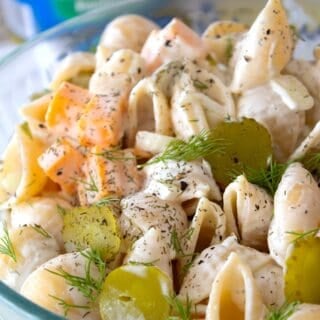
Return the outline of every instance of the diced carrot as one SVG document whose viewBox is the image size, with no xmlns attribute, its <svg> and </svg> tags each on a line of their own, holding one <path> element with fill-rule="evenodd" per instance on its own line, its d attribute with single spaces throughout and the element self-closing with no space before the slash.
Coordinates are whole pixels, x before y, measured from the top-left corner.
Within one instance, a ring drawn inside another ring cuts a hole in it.
<svg viewBox="0 0 320 320">
<path fill-rule="evenodd" d="M 141 52 L 141 56 L 145 59 L 149 71 L 152 72 L 162 64 L 173 60 L 185 58 L 191 59 L 191 60 L 205 57 L 207 53 L 206 47 L 201 38 L 190 28 L 178 19 L 174 18 L 165 28 L 159 31 L 156 30 L 152 31 L 144 45 Z"/>
<path fill-rule="evenodd" d="M 95 95 L 92 97 L 78 123 L 78 139 L 80 144 L 84 146 L 98 146 L 104 148 L 112 148 L 119 145 L 124 133 L 124 124 L 125 120 L 124 117 L 126 106 L 126 99 L 127 95 L 120 93 L 120 88 L 119 91 L 110 93 L 106 95 Z"/>
<path fill-rule="evenodd" d="M 60 86 L 55 93 L 46 113 L 46 121 L 47 127 L 53 131 L 57 136 L 66 136 L 74 138 L 78 137 L 77 136 L 77 128 L 76 124 L 82 114 L 84 110 L 86 105 L 90 99 L 90 94 L 88 90 L 82 88 L 72 84 L 65 82 L 60 85 Z"/>
<path fill-rule="evenodd" d="M 52 145 L 38 158 L 38 162 L 40 166 L 44 171 L 49 178 L 54 182 L 60 185 L 63 191 L 72 194 L 76 192 L 77 185 L 77 181 L 81 178 L 81 169 L 84 162 L 84 157 L 80 151 L 75 148 L 65 139 L 60 139 Z"/>
<path fill-rule="evenodd" d="M 84 183 L 78 183 L 78 193 L 81 205 L 86 205 L 91 204 L 109 195 L 123 196 L 137 192 L 141 186 L 141 179 L 140 174 L 137 169 L 136 159 L 132 152 L 128 150 L 121 150 L 111 151 L 96 147 L 94 147 L 83 166 L 83 170 L 85 177 Z"/>
</svg>

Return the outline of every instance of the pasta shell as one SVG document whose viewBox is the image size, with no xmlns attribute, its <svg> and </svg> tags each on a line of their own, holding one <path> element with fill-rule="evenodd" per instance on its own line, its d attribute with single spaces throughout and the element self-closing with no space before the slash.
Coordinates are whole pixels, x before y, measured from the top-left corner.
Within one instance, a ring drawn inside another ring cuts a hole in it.
<svg viewBox="0 0 320 320">
<path fill-rule="evenodd" d="M 56 240 L 49 235 L 48 237 L 41 234 L 31 227 L 21 227 L 9 232 L 9 238 L 12 244 L 16 259 L 16 263 L 9 255 L 0 254 L 0 279 L 6 284 L 14 289 L 19 290 L 21 286 L 29 275 L 32 272 L 41 265 L 50 259 L 56 256 L 60 253 L 60 249 Z"/>
<path fill-rule="evenodd" d="M 283 267 L 287 249 L 290 243 L 294 239 L 294 235 L 289 234 L 288 232 L 306 232 L 316 228 L 320 225 L 320 190 L 316 182 L 313 178 L 311 174 L 298 163 L 293 163 L 288 167 L 283 176 L 276 192 L 274 199 L 274 216 L 269 230 L 268 243 L 271 255 L 279 265 Z"/>
<path fill-rule="evenodd" d="M 137 131 L 153 131 L 159 134 L 170 136 L 172 135 L 172 128 L 171 121 L 169 116 L 170 112 L 169 106 L 166 98 L 153 81 L 147 78 L 140 81 L 133 89 L 129 97 L 128 114 L 128 119 L 131 119 L 128 123 L 127 134 L 128 145 L 133 147 Z"/>
<path fill-rule="evenodd" d="M 179 296 L 185 301 L 187 296 L 194 304 L 201 302 L 208 298 L 210 294 L 210 289 L 212 284 L 231 252 L 237 253 L 242 260 L 247 262 L 251 270 L 262 297 L 263 302 L 267 307 L 274 306 L 280 306 L 284 303 L 283 282 L 283 275 L 282 268 L 278 266 L 270 256 L 251 248 L 240 245 L 234 236 L 230 236 L 221 243 L 207 248 L 200 253 L 189 268 L 188 272 L 184 278 L 180 289 Z"/>
<path fill-rule="evenodd" d="M 241 174 L 235 181 L 228 185 L 223 195 L 224 210 L 227 218 L 228 231 L 237 233 L 237 227 L 238 225 L 241 242 L 242 244 L 261 250 L 267 250 L 267 239 L 269 226 L 273 215 L 273 199 L 268 195 L 266 191 L 248 182 L 245 176 Z"/>
<path fill-rule="evenodd" d="M 152 30 L 157 30 L 160 28 L 150 20 L 138 15 L 123 15 L 113 20 L 108 24 L 101 37 L 99 44 L 104 46 L 108 48 L 117 49 L 130 49 L 136 52 L 140 52 L 145 41 Z"/>
<path fill-rule="evenodd" d="M 231 253 L 224 265 L 217 275 L 212 285 L 210 296 L 206 313 L 206 320 L 227 320 L 231 319 L 258 320 L 264 320 L 267 310 L 263 304 L 261 296 L 249 267 L 241 261 L 240 257 L 235 253 Z"/>
<path fill-rule="evenodd" d="M 25 202 L 21 202 L 12 206 L 10 217 L 10 230 L 15 230 L 21 227 L 26 226 L 31 226 L 35 227 L 39 226 L 45 230 L 51 236 L 55 238 L 59 245 L 61 250 L 65 248 L 64 247 L 62 236 L 63 221 L 59 207 L 63 209 L 71 208 L 70 204 L 66 201 L 58 197 L 34 197 Z"/>
<path fill-rule="evenodd" d="M 44 147 L 40 141 L 33 137 L 28 128 L 29 127 L 18 126 L 3 156 L 2 170 L 0 172 L 0 201 L 2 201 L 1 207 L 6 208 L 12 204 L 26 200 L 40 192 L 46 183 L 47 179 L 44 173 L 37 163 L 37 157 L 43 152 Z"/>
<path fill-rule="evenodd" d="M 240 49 L 237 56 L 231 88 L 233 92 L 238 93 L 242 92 L 248 89 L 262 85 L 266 83 L 275 76 L 279 75 L 281 71 L 289 61 L 291 57 L 294 43 L 285 10 L 282 5 L 280 0 L 269 0 L 264 8 L 258 16 L 245 37 L 240 44 Z"/>
<path fill-rule="evenodd" d="M 221 196 L 220 191 L 212 175 L 210 165 L 205 161 L 194 161 L 190 162 L 169 160 L 165 162 L 161 162 L 149 165 L 144 168 L 145 178 L 146 176 L 144 192 L 148 194 L 152 194 L 164 200 L 173 201 L 180 203 L 193 199 L 204 197 L 211 199 L 220 200 Z"/>
<path fill-rule="evenodd" d="M 61 272 L 61 269 L 72 275 L 85 278 L 88 270 L 86 269 L 87 261 L 80 253 L 69 253 L 58 256 L 43 264 L 31 274 L 26 280 L 21 289 L 20 293 L 33 302 L 61 316 L 65 316 L 65 311 L 62 305 L 53 297 L 57 297 L 62 300 L 71 305 L 82 306 L 86 306 L 90 304 L 90 300 L 84 296 L 78 289 L 68 284 L 64 278 L 49 272 L 48 270 L 55 272 Z M 72 308 L 68 309 L 67 314 L 68 319 L 73 320 L 79 320 L 85 317 L 91 320 L 99 320 L 100 317 L 97 305 L 92 306 L 94 307 L 88 309 L 84 308 Z M 90 277 L 99 279 L 99 272 L 94 264 L 91 264 L 89 271 Z"/>
<path fill-rule="evenodd" d="M 76 76 L 82 71 L 93 72 L 95 68 L 96 63 L 94 54 L 86 52 L 75 52 L 67 55 L 64 59 L 60 61 L 56 69 L 49 87 L 53 90 L 55 90 L 65 81 L 67 81 Z"/>
<path fill-rule="evenodd" d="M 288 317 L 288 320 L 311 320 L 320 319 L 320 307 L 319 305 L 307 304 L 301 304 L 299 305 L 298 305 L 296 310 L 293 314 Z"/>
</svg>

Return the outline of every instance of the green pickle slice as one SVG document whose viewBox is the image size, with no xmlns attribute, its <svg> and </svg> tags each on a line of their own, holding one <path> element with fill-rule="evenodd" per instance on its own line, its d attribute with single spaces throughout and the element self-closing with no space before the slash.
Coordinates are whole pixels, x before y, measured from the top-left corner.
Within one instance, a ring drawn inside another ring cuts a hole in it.
<svg viewBox="0 0 320 320">
<path fill-rule="evenodd" d="M 63 218 L 64 222 L 63 233 L 63 238 L 65 245 L 66 251 L 70 252 L 82 250 L 89 248 L 99 251 L 104 259 L 109 260 L 113 258 L 119 251 L 121 239 L 116 219 L 114 216 L 112 211 L 109 206 L 96 206 L 95 205 L 88 207 L 78 207 L 64 210 L 64 214 Z"/>
<path fill-rule="evenodd" d="M 107 277 L 101 291 L 99 303 L 101 316 L 103 320 L 127 320 L 131 319 L 148 320 L 167 320 L 170 313 L 170 305 L 167 297 L 172 294 L 172 283 L 170 278 L 158 268 L 153 266 L 135 265 L 124 265 L 112 271 Z"/>
<path fill-rule="evenodd" d="M 212 131 L 212 137 L 216 139 L 221 139 L 225 145 L 223 153 L 214 153 L 205 159 L 210 163 L 215 179 L 223 189 L 234 179 L 235 175 L 240 174 L 246 171 L 246 168 L 253 169 L 265 169 L 267 166 L 268 160 L 272 155 L 272 144 L 270 134 L 266 128 L 253 119 L 245 118 L 238 122 L 224 122 L 218 125 Z"/>
<path fill-rule="evenodd" d="M 299 301 L 302 303 L 320 304 L 320 279 L 319 275 L 320 255 L 320 237 L 309 236 L 304 238 L 299 239 L 292 243 L 288 249 L 285 264 L 284 274 L 285 286 L 285 295 L 288 302 Z"/>
</svg>

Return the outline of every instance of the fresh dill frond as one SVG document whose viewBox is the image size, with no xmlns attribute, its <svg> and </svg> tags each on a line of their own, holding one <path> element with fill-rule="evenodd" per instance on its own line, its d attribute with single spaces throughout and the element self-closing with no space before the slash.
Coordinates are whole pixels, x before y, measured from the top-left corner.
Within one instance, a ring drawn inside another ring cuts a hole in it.
<svg viewBox="0 0 320 320">
<path fill-rule="evenodd" d="M 124 152 L 119 148 L 121 147 L 116 147 L 114 148 L 109 150 L 105 150 L 101 152 L 95 153 L 91 153 L 98 156 L 101 156 L 108 160 L 113 161 L 124 161 L 135 160 L 135 157 L 131 156 L 124 156 Z"/>
<path fill-rule="evenodd" d="M 79 305 L 71 304 L 62 299 L 58 297 L 53 295 L 50 295 L 48 296 L 58 301 L 58 304 L 60 307 L 61 305 L 64 310 L 64 315 L 66 318 L 70 309 L 90 309 L 90 306 L 86 305 Z"/>
<path fill-rule="evenodd" d="M 299 39 L 300 40 L 305 42 L 306 41 L 301 35 L 297 27 L 298 26 L 296 26 L 292 24 L 289 26 L 293 34 L 296 39 L 295 40 Z"/>
<path fill-rule="evenodd" d="M 158 259 L 148 262 L 131 261 L 128 262 L 129 265 L 136 265 L 149 266 L 153 266 L 161 259 Z"/>
<path fill-rule="evenodd" d="M 182 161 L 192 161 L 200 158 L 204 158 L 212 154 L 217 153 L 222 153 L 225 148 L 225 141 L 222 139 L 217 139 L 213 137 L 212 132 L 204 130 L 200 134 L 192 137 L 186 142 L 182 140 L 178 139 L 173 140 L 168 144 L 166 148 L 161 154 L 145 163 L 142 167 L 146 165 L 149 165 L 161 162 L 165 162 L 169 160 Z"/>
<path fill-rule="evenodd" d="M 204 90 L 209 88 L 208 85 L 207 85 L 204 83 L 196 79 L 192 81 L 194 82 L 193 83 L 195 87 L 196 88 L 200 90 Z"/>
<path fill-rule="evenodd" d="M 217 62 L 209 53 L 206 57 L 206 61 L 213 67 L 217 65 Z"/>
<path fill-rule="evenodd" d="M 38 224 L 34 224 L 32 225 L 29 226 L 44 237 L 47 238 L 52 238 L 50 234 L 41 226 Z"/>
<path fill-rule="evenodd" d="M 178 233 L 175 228 L 172 230 L 170 238 L 170 245 L 175 251 L 178 257 L 192 257 L 196 254 L 187 254 L 185 253 L 183 248 L 183 244 L 186 240 L 190 240 L 192 235 L 194 231 L 194 228 L 190 228 L 188 229 L 187 229 L 185 233 L 184 233 L 179 237 Z"/>
<path fill-rule="evenodd" d="M 233 42 L 231 38 L 227 38 L 226 40 L 227 42 L 226 46 L 225 53 L 227 59 L 227 63 L 229 63 L 230 59 L 232 58 L 234 47 Z"/>
<path fill-rule="evenodd" d="M 85 276 L 81 277 L 76 275 L 73 275 L 63 269 L 62 267 L 55 271 L 49 269 L 45 269 L 50 273 L 65 279 L 68 285 L 78 289 L 79 293 L 80 291 L 84 297 L 88 298 L 91 302 L 95 302 L 102 288 L 103 282 L 105 277 L 106 269 L 105 263 L 97 250 L 90 250 L 80 253 L 87 259 L 85 267 Z M 95 264 L 99 271 L 99 277 L 100 278 L 96 279 L 91 276 L 91 268 L 92 264 Z"/>
<path fill-rule="evenodd" d="M 292 235 L 296 237 L 291 241 L 294 242 L 298 241 L 307 237 L 315 237 L 320 230 L 320 228 L 316 228 L 305 232 L 303 232 L 288 231 L 285 233 Z"/>
<path fill-rule="evenodd" d="M 192 304 L 187 295 L 186 301 L 185 303 L 180 300 L 176 295 L 172 295 L 166 298 L 171 307 L 174 314 L 176 314 L 175 316 L 171 316 L 167 319 L 170 320 L 192 320 L 192 311 L 191 313 L 192 308 Z"/>
<path fill-rule="evenodd" d="M 231 173 L 232 178 L 235 178 L 241 174 L 245 174 L 246 177 L 249 182 L 258 186 L 266 190 L 269 194 L 274 195 L 277 189 L 283 175 L 290 163 L 283 163 L 285 164 L 275 162 L 271 159 L 270 163 L 267 168 L 253 169 L 255 168 L 244 168 L 242 173 L 237 171 Z"/>
<path fill-rule="evenodd" d="M 111 195 L 106 197 L 105 197 L 101 199 L 96 202 L 95 203 L 96 206 L 101 207 L 106 206 L 110 206 L 119 207 L 120 203 L 120 198 L 116 196 Z"/>
<path fill-rule="evenodd" d="M 15 261 L 13 262 L 17 262 L 17 258 L 14 247 L 10 238 L 6 223 L 5 225 L 4 223 L 3 226 L 4 235 L 0 238 L 0 253 L 6 255 L 10 257 Z"/>
<path fill-rule="evenodd" d="M 58 212 L 62 217 L 66 215 L 67 212 L 65 208 L 64 208 L 58 204 L 57 206 L 57 210 Z"/>
<path fill-rule="evenodd" d="M 307 153 L 300 161 L 304 166 L 311 174 L 316 176 L 320 176 L 320 152 L 310 152 L 312 153 Z"/>
<path fill-rule="evenodd" d="M 33 139 L 33 138 L 28 122 L 25 122 L 21 124 L 20 127 L 27 136 L 31 139 Z"/>
<path fill-rule="evenodd" d="M 91 192 L 99 192 L 99 190 L 95 181 L 92 175 L 92 174 L 89 175 L 90 181 L 88 181 L 81 179 L 76 178 L 72 178 L 75 182 L 83 184 L 85 186 L 85 190 Z"/>
<path fill-rule="evenodd" d="M 279 309 L 271 310 L 269 310 L 269 312 L 266 317 L 265 320 L 287 320 L 297 309 L 300 303 L 296 301 L 289 303 L 285 302 Z"/>
</svg>

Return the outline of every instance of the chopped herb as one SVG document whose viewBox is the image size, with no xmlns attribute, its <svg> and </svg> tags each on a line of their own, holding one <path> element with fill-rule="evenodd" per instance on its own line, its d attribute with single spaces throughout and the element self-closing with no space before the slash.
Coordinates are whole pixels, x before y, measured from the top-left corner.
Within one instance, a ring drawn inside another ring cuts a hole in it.
<svg viewBox="0 0 320 320">
<path fill-rule="evenodd" d="M 62 306 L 62 307 L 64 310 L 64 314 L 65 318 L 67 316 L 70 309 L 90 309 L 90 306 L 86 305 L 77 305 L 68 303 L 64 300 L 56 296 L 50 295 L 48 296 L 58 301 L 58 305 Z"/>
<path fill-rule="evenodd" d="M 285 233 L 292 235 L 296 237 L 292 242 L 295 242 L 304 238 L 309 237 L 315 237 L 320 230 L 320 228 L 316 228 L 311 230 L 310 230 L 306 232 L 302 232 L 288 231 Z"/>
<path fill-rule="evenodd" d="M 62 217 L 66 215 L 66 213 L 67 213 L 65 208 L 64 208 L 59 205 L 57 205 L 57 210 L 58 212 Z"/>
<path fill-rule="evenodd" d="M 289 165 L 289 163 L 281 164 L 276 162 L 271 159 L 269 166 L 265 169 L 260 169 L 246 168 L 243 170 L 246 177 L 249 182 L 254 184 L 266 190 L 269 194 L 274 195 L 281 180 L 282 176 Z M 238 172 L 233 172 L 232 175 L 235 178 L 242 173 Z"/>
<path fill-rule="evenodd" d="M 44 90 L 37 92 L 33 93 L 30 97 L 30 99 L 29 97 L 30 101 L 33 101 L 40 98 L 45 95 L 51 92 L 49 89 L 44 89 Z"/>
<path fill-rule="evenodd" d="M 295 25 L 291 24 L 290 27 L 291 30 L 295 38 L 300 40 L 302 41 L 306 41 L 301 35 L 298 29 Z"/>
<path fill-rule="evenodd" d="M 192 320 L 192 313 L 191 315 L 192 304 L 187 295 L 186 301 L 185 303 L 180 300 L 176 295 L 173 295 L 166 298 L 168 302 L 172 308 L 173 313 L 177 315 L 175 316 L 171 316 L 167 319 L 170 320 Z"/>
<path fill-rule="evenodd" d="M 113 148 L 115 149 L 107 150 L 97 153 L 93 153 L 94 155 L 101 156 L 111 161 L 124 161 L 135 160 L 135 157 L 125 156 L 123 155 L 123 151 L 122 151 L 118 148 Z"/>
<path fill-rule="evenodd" d="M 90 177 L 90 181 L 87 181 L 82 179 L 72 178 L 72 180 L 73 180 L 84 185 L 85 186 L 85 190 L 91 192 L 99 192 L 99 190 L 93 177 L 91 173 L 89 176 Z"/>
<path fill-rule="evenodd" d="M 186 254 L 183 249 L 183 244 L 181 243 L 187 240 L 190 240 L 192 235 L 194 231 L 194 228 L 188 228 L 186 232 L 179 237 L 178 233 L 177 233 L 176 229 L 173 229 L 171 233 L 170 242 L 171 247 L 174 249 L 178 257 L 185 257 L 192 256 L 192 257 L 196 254 Z"/>
<path fill-rule="evenodd" d="M 196 88 L 200 90 L 204 90 L 209 88 L 208 85 L 207 85 L 204 83 L 196 79 L 192 81 L 194 82 L 193 83 Z"/>
<path fill-rule="evenodd" d="M 163 153 L 156 157 L 150 160 L 140 167 L 170 160 L 181 161 L 192 161 L 201 158 L 203 158 L 215 153 L 223 153 L 225 146 L 224 139 L 219 139 L 213 138 L 212 133 L 204 130 L 198 135 L 191 137 L 188 142 L 182 140 L 176 139 L 170 142 L 167 146 Z"/>
<path fill-rule="evenodd" d="M 3 227 L 4 234 L 0 239 L 0 253 L 6 255 L 10 257 L 16 262 L 17 262 L 17 259 L 15 251 L 13 245 L 9 236 L 8 230 L 6 224 L 4 224 Z"/>
<path fill-rule="evenodd" d="M 41 226 L 38 224 L 33 224 L 35 225 L 30 225 L 33 229 L 44 237 L 47 238 L 52 238 L 50 234 Z"/>
<path fill-rule="evenodd" d="M 302 159 L 298 159 L 302 164 L 303 162 L 304 167 L 315 176 L 320 176 L 320 152 L 309 152 L 311 153 L 307 153 Z"/>
<path fill-rule="evenodd" d="M 269 310 L 269 312 L 266 317 L 265 320 L 286 320 L 296 311 L 299 304 L 299 302 L 295 301 L 296 302 L 287 303 L 287 302 L 282 305 L 279 309 L 275 310 Z"/>
<path fill-rule="evenodd" d="M 62 267 L 55 271 L 47 269 L 45 270 L 66 280 L 67 284 L 78 289 L 84 297 L 88 298 L 91 302 L 95 302 L 102 288 L 103 283 L 105 278 L 106 268 L 105 263 L 102 258 L 98 251 L 90 249 L 90 250 L 82 252 L 80 253 L 87 259 L 85 267 L 85 277 L 76 276 L 66 272 Z M 92 262 L 98 269 L 100 274 L 98 279 L 93 278 L 91 275 L 91 270 Z"/>
<path fill-rule="evenodd" d="M 95 201 L 95 205 L 99 207 L 106 206 L 112 206 L 119 207 L 120 203 L 120 198 L 116 196 L 111 196 L 113 195 L 109 196 L 108 196 L 101 199 L 96 202 Z"/>
<path fill-rule="evenodd" d="M 0 253 L 4 254 L 8 256 L 15 262 L 17 262 L 17 258 L 16 253 L 15 251 L 9 235 L 8 229 L 6 224 L 4 224 L 3 227 L 4 234 L 0 239 Z"/>
<path fill-rule="evenodd" d="M 27 136 L 31 139 L 33 139 L 33 138 L 28 122 L 25 122 L 21 124 L 20 127 Z"/>
<path fill-rule="evenodd" d="M 131 261 L 127 262 L 131 265 L 137 265 L 150 266 L 154 266 L 155 263 L 159 262 L 159 259 L 157 259 L 149 262 L 145 262 Z"/>
<path fill-rule="evenodd" d="M 234 47 L 233 42 L 231 38 L 227 38 L 226 40 L 227 44 L 226 45 L 225 54 L 227 59 L 227 63 L 229 63 L 230 59 L 232 58 Z"/>
<path fill-rule="evenodd" d="M 217 63 L 215 59 L 214 59 L 209 53 L 206 57 L 207 62 L 213 67 L 217 65 Z"/>
</svg>

